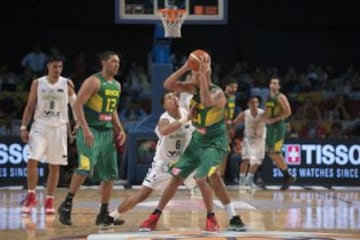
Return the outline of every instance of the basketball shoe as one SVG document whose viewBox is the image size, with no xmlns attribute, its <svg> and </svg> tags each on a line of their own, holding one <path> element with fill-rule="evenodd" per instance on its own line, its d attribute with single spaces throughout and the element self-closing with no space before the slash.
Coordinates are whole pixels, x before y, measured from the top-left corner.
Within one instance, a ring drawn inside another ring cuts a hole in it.
<svg viewBox="0 0 360 240">
<path fill-rule="evenodd" d="M 71 219 L 71 215 L 72 205 L 70 204 L 65 203 L 67 202 L 62 202 L 58 209 L 59 219 L 60 222 L 65 225 L 72 225 Z"/>
<path fill-rule="evenodd" d="M 113 225 L 121 225 L 125 223 L 125 221 L 121 219 L 116 219 L 109 215 L 109 212 L 105 212 L 103 213 L 99 213 L 97 216 L 95 224 L 100 227 L 111 227 Z"/>
<path fill-rule="evenodd" d="M 37 205 L 37 203 L 36 196 L 34 192 L 29 192 L 26 197 L 25 201 L 23 205 L 21 213 L 22 212 L 24 214 L 30 214 L 33 207 Z"/>
<path fill-rule="evenodd" d="M 212 216 L 207 218 L 206 223 L 205 230 L 206 232 L 215 233 L 219 231 L 219 227 L 215 216 Z"/>
<path fill-rule="evenodd" d="M 234 216 L 230 221 L 230 223 L 228 229 L 228 230 L 233 231 L 245 231 L 247 230 L 245 225 L 242 221 L 240 217 L 241 216 Z"/>
<path fill-rule="evenodd" d="M 160 214 L 151 214 L 144 222 L 140 224 L 139 229 L 140 233 L 141 232 L 153 231 L 156 230 L 157 224 L 160 217 Z"/>
<path fill-rule="evenodd" d="M 55 197 L 46 197 L 45 204 L 45 214 L 49 215 L 53 214 L 57 213 L 56 212 L 53 206 L 54 198 Z"/>
<path fill-rule="evenodd" d="M 290 186 L 291 184 L 295 183 L 296 179 L 296 178 L 290 175 L 291 176 L 285 179 L 283 184 L 280 189 L 281 190 L 287 190 Z"/>
</svg>

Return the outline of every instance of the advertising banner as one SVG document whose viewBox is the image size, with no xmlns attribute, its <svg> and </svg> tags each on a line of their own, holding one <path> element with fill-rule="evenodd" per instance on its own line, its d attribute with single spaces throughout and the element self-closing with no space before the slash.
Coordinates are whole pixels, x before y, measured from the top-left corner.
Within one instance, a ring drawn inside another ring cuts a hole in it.
<svg viewBox="0 0 360 240">
<path fill-rule="evenodd" d="M 0 187 L 5 186 L 10 186 L 25 185 L 27 176 L 27 169 L 26 165 L 28 153 L 28 145 L 23 143 L 18 137 L 1 137 L 0 140 Z M 44 177 L 45 173 L 44 168 L 44 164 L 40 163 L 38 165 L 38 172 L 39 180 L 38 184 L 42 184 L 44 181 Z"/>
<path fill-rule="evenodd" d="M 360 147 L 359 142 L 355 139 L 287 139 L 283 147 L 283 153 L 289 169 L 290 173 L 297 178 L 296 184 L 313 185 L 338 186 L 360 186 Z M 280 184 L 283 175 L 279 169 L 275 166 L 271 160 L 267 157 L 264 161 L 263 172 L 263 178 L 267 184 Z"/>
</svg>

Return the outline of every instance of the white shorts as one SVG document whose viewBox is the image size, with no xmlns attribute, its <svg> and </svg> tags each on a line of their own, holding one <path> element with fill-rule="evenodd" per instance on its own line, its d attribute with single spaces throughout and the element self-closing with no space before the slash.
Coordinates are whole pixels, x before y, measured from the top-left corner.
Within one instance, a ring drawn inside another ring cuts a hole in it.
<svg viewBox="0 0 360 240">
<path fill-rule="evenodd" d="M 164 191 L 165 188 L 169 182 L 171 180 L 172 176 L 168 171 L 168 167 L 169 166 L 165 165 L 156 164 L 154 161 L 151 168 L 149 168 L 148 172 L 144 180 L 143 181 L 142 185 L 149 188 L 153 190 Z M 193 177 L 194 177 L 195 171 L 187 177 L 184 182 L 185 186 L 190 189 L 194 188 L 196 185 L 196 183 Z"/>
<path fill-rule="evenodd" d="M 63 125 L 56 127 L 52 127 L 46 126 L 42 123 L 34 122 L 31 128 L 29 135 L 29 159 L 32 159 L 40 161 L 44 159 L 46 163 L 57 165 L 68 165 L 67 152 L 67 126 Z"/>
<path fill-rule="evenodd" d="M 265 156 L 265 139 L 261 138 L 252 138 L 244 137 L 242 147 L 242 159 L 247 159 L 250 161 L 250 165 L 252 165 L 256 164 L 261 165 L 262 162 Z"/>
</svg>

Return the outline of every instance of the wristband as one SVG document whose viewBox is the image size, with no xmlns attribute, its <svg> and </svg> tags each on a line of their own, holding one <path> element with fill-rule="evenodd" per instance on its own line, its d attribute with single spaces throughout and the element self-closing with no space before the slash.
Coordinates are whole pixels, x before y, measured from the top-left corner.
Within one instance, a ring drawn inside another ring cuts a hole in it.
<svg viewBox="0 0 360 240">
<path fill-rule="evenodd" d="M 23 131 L 27 130 L 27 126 L 25 125 L 21 125 L 20 130 Z"/>
</svg>

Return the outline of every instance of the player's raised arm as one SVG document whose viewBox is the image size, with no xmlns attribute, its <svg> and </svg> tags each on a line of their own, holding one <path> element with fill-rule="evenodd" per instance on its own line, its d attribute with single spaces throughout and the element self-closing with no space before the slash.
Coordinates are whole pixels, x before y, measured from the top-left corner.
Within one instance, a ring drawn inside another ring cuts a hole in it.
<svg viewBox="0 0 360 240">
<path fill-rule="evenodd" d="M 178 80 L 187 72 L 191 70 L 190 69 L 187 64 L 186 62 L 185 64 L 173 73 L 164 81 L 163 86 L 166 89 L 171 91 L 180 92 L 192 92 L 195 87 L 195 84 L 191 82 L 182 82 Z"/>
</svg>

